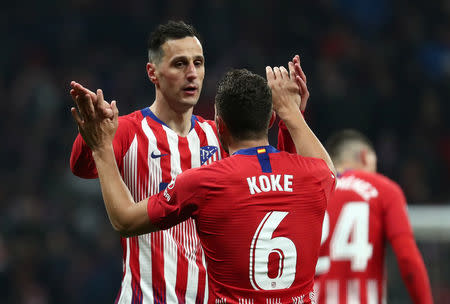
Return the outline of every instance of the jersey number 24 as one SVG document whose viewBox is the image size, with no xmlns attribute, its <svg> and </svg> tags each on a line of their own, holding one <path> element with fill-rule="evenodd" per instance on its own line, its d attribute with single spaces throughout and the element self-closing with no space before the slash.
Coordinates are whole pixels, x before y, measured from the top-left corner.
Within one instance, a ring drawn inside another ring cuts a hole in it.
<svg viewBox="0 0 450 304">
<path fill-rule="evenodd" d="M 319 257 L 316 268 L 316 274 L 321 274 L 327 272 L 330 266 L 330 261 L 350 261 L 350 266 L 352 271 L 357 272 L 365 271 L 369 259 L 372 257 L 373 247 L 369 242 L 369 206 L 367 202 L 348 202 L 343 207 L 337 220 L 333 235 L 331 236 L 329 248 L 329 256 Z M 322 232 L 321 244 L 325 243 L 329 236 L 330 225 L 328 212 L 326 212 L 323 223 Z"/>
</svg>

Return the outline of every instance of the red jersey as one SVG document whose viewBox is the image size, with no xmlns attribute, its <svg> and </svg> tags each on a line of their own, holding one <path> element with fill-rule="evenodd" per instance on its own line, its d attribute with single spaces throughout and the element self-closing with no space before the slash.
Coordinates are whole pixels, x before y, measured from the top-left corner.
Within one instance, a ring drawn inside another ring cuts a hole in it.
<svg viewBox="0 0 450 304">
<path fill-rule="evenodd" d="M 119 118 L 119 126 L 113 142 L 114 151 L 119 170 L 135 201 L 140 201 L 163 190 L 175 176 L 185 170 L 210 163 L 223 157 L 225 153 L 220 147 L 214 122 L 205 120 L 197 116 L 192 116 L 192 128 L 186 137 L 179 136 L 156 117 L 150 110 L 147 108 Z M 157 303 L 203 303 L 207 292 L 204 256 L 192 219 L 189 219 L 170 229 L 135 237 L 121 238 L 123 253 L 123 275 L 121 288 L 115 302 L 120 304 Z M 90 150 L 79 134 L 74 143 L 70 161 L 71 168 L 75 175 L 85 178 L 97 178 L 97 171 Z"/>
<path fill-rule="evenodd" d="M 329 196 L 334 187 L 335 178 L 323 160 L 281 152 L 270 146 L 240 150 L 230 157 L 206 166 L 190 170 L 178 176 L 164 191 L 149 199 L 147 208 L 150 221 L 161 229 L 166 229 L 191 217 L 195 219 L 196 226 L 205 255 L 208 274 L 209 296 L 208 303 L 247 303 L 252 304 L 267 303 L 311 303 L 313 297 L 313 283 L 316 261 L 318 256 L 323 218 Z"/>
<path fill-rule="evenodd" d="M 385 253 L 386 241 L 390 241 L 395 237 L 405 234 L 412 237 L 412 231 L 407 214 L 405 198 L 401 189 L 396 183 L 379 174 L 360 171 L 348 171 L 338 178 L 336 189 L 327 208 L 327 212 L 324 220 L 321 251 L 317 265 L 316 294 L 321 304 L 353 303 L 358 304 L 378 304 L 385 303 Z"/>
</svg>

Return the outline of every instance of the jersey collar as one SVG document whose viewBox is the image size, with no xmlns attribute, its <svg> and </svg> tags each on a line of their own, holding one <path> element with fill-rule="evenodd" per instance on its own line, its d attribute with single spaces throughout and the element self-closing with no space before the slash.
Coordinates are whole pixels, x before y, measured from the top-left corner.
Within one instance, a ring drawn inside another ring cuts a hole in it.
<svg viewBox="0 0 450 304">
<path fill-rule="evenodd" d="M 276 153 L 280 152 L 280 151 L 276 149 L 276 148 L 270 145 L 266 145 L 268 146 L 262 146 L 249 148 L 245 149 L 241 149 L 233 153 L 232 155 L 257 155 L 263 153 Z"/>
<path fill-rule="evenodd" d="M 160 124 L 165 126 L 170 129 L 170 127 L 169 127 L 162 121 L 151 111 L 149 107 L 142 109 L 141 112 L 144 117 L 148 117 L 152 119 Z M 194 127 L 197 120 L 198 120 L 196 116 L 192 114 L 191 119 L 191 126 L 190 130 L 192 130 Z"/>
</svg>

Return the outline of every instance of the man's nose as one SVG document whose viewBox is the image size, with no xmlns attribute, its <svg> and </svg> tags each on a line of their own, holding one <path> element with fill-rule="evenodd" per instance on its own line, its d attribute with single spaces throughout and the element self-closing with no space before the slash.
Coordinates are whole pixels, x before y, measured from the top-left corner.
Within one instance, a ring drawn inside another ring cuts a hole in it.
<svg viewBox="0 0 450 304">
<path fill-rule="evenodd" d="M 197 78 L 197 68 L 193 62 L 192 62 L 188 65 L 187 70 L 187 78 L 190 80 Z"/>
</svg>

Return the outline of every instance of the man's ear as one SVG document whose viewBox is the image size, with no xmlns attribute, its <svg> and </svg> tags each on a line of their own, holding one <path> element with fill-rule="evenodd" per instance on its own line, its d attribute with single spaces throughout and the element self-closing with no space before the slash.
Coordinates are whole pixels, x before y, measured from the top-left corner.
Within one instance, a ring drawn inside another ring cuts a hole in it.
<svg viewBox="0 0 450 304">
<path fill-rule="evenodd" d="M 273 125 L 276 120 L 276 115 L 275 111 L 272 111 L 272 113 L 269 124 L 268 128 L 270 129 Z"/>
<path fill-rule="evenodd" d="M 150 81 L 156 85 L 157 83 L 158 85 L 158 79 L 156 75 L 156 68 L 155 64 L 148 62 L 146 66 L 147 74 Z"/>
<path fill-rule="evenodd" d="M 215 120 L 216 122 L 217 131 L 221 134 L 224 134 L 225 129 L 226 131 L 226 126 L 222 118 L 218 115 L 217 115 Z"/>
<path fill-rule="evenodd" d="M 366 148 L 362 148 L 359 153 L 359 162 L 365 167 L 367 166 L 369 162 L 368 158 L 369 156 L 369 152 Z"/>
</svg>

